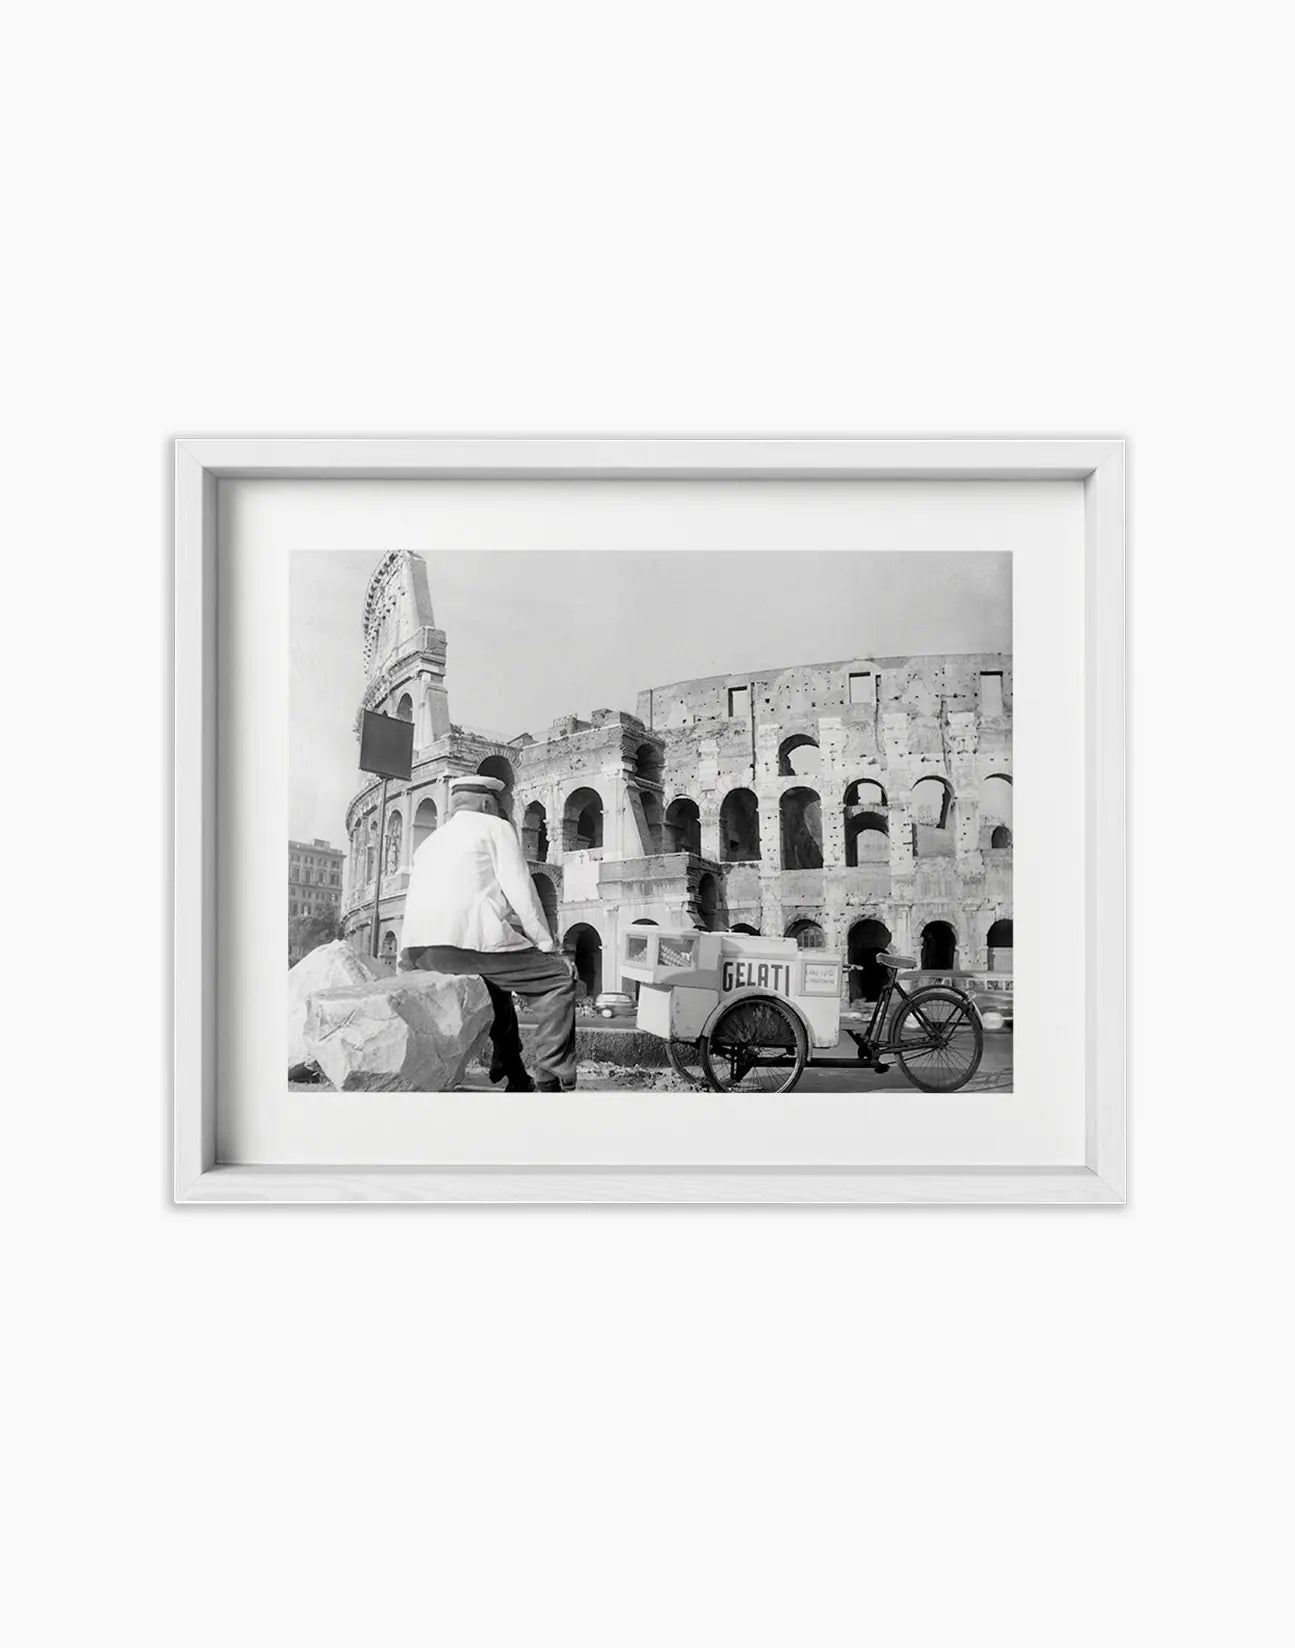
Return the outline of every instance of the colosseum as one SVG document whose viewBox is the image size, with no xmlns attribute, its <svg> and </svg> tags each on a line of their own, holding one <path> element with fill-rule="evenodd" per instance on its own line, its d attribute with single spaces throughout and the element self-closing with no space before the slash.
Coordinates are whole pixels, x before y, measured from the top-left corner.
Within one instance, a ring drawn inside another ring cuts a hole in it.
<svg viewBox="0 0 1295 1648">
<path fill-rule="evenodd" d="M 636 922 L 794 936 L 802 946 L 835 949 L 863 970 L 844 974 L 849 995 L 872 997 L 880 975 L 873 958 L 884 945 L 915 952 L 930 971 L 1012 969 L 1012 668 L 1010 654 L 961 654 L 853 659 L 662 684 L 640 691 L 634 712 L 601 708 L 501 742 L 450 720 L 446 683 L 446 635 L 435 627 L 425 562 L 411 551 L 385 555 L 368 585 L 362 621 L 366 682 L 361 707 L 414 721 L 414 765 L 408 786 L 389 785 L 386 819 L 379 819 L 380 780 L 369 780 L 349 805 L 344 931 L 358 949 L 368 946 L 377 895 L 381 954 L 396 956 L 413 853 L 446 815 L 450 778 L 479 771 L 499 778 L 551 928 L 571 954 L 586 992 L 613 989 L 622 931 Z"/>
</svg>

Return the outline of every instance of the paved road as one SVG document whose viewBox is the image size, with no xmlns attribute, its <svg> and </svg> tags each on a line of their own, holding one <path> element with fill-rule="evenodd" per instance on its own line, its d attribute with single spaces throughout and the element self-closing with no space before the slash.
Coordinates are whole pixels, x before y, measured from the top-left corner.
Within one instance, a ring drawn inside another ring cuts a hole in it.
<svg viewBox="0 0 1295 1648">
<path fill-rule="evenodd" d="M 815 1069 L 811 1064 L 804 1073 L 795 1091 L 824 1093 L 843 1092 L 869 1092 L 894 1089 L 916 1092 L 896 1063 L 883 1075 L 869 1070 Z M 983 1058 L 976 1076 L 963 1091 L 1011 1091 L 1013 1039 L 1007 1032 L 986 1033 Z M 847 1040 L 828 1057 L 851 1057 L 855 1046 Z"/>
<path fill-rule="evenodd" d="M 915 1091 L 895 1063 L 885 1074 L 858 1068 L 816 1068 L 810 1065 L 803 1074 L 796 1091 L 824 1093 L 843 1092 L 866 1092 L 895 1089 Z M 964 1091 L 1010 1091 L 1012 1087 L 1013 1036 L 1005 1031 L 986 1033 L 982 1062 L 976 1076 Z M 636 1029 L 634 1018 L 607 1020 L 582 1018 L 577 1021 L 580 1028 L 595 1028 L 604 1034 L 630 1033 Z M 855 1044 L 844 1035 L 835 1050 L 822 1056 L 853 1059 L 856 1053 Z M 527 1015 L 519 1014 L 520 1023 L 534 1022 Z"/>
</svg>

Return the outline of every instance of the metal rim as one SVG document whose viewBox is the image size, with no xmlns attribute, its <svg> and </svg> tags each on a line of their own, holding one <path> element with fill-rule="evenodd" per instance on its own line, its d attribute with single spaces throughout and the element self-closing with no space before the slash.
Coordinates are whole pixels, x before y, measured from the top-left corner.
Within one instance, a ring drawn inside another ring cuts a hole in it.
<svg viewBox="0 0 1295 1648">
<path fill-rule="evenodd" d="M 709 1086 L 703 1066 L 699 1042 L 672 1038 L 667 1041 L 667 1054 L 671 1067 L 680 1078 L 699 1090 L 704 1090 Z"/>
<path fill-rule="evenodd" d="M 929 1092 L 954 1092 L 964 1087 L 977 1072 L 983 1052 L 983 1032 L 971 998 L 948 988 L 936 988 L 914 994 L 901 1008 L 892 1033 L 899 1062 L 907 1079 L 921 1090 Z M 903 1045 L 906 1030 L 914 1039 L 908 1049 Z"/>
<path fill-rule="evenodd" d="M 792 1090 L 804 1070 L 809 1046 L 803 1025 L 789 1006 L 771 997 L 747 997 L 727 1005 L 716 1018 L 710 1032 L 701 1039 L 701 1060 L 710 1086 L 717 1091 L 776 1093 Z"/>
</svg>

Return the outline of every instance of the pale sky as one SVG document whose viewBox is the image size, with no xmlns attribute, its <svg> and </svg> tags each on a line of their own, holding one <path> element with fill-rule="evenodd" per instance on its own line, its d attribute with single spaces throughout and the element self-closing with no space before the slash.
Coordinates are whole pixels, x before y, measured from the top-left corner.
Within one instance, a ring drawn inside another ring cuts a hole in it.
<svg viewBox="0 0 1295 1648">
<path fill-rule="evenodd" d="M 607 707 L 634 712 L 639 690 L 678 680 L 856 658 L 951 652 L 1011 652 L 1011 555 L 997 552 L 542 552 L 425 553 L 436 625 L 447 633 L 447 687 L 452 721 L 511 739 L 526 730 L 537 736 L 557 717 Z M 345 844 L 345 808 L 359 785 L 354 721 L 364 683 L 361 623 L 365 588 L 385 551 L 296 551 L 290 558 L 290 831 L 292 838 Z"/>
</svg>

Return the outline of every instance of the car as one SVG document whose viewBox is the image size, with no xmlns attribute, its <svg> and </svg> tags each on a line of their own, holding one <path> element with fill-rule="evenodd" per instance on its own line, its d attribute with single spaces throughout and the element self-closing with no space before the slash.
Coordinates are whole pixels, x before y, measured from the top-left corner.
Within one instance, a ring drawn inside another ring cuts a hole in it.
<svg viewBox="0 0 1295 1648">
<path fill-rule="evenodd" d="M 636 1005 L 633 997 L 626 993 L 605 991 L 598 994 L 593 1005 L 594 1012 L 605 1020 L 617 1017 L 633 1017 L 636 1012 Z"/>
<path fill-rule="evenodd" d="M 970 997 L 986 1031 L 1014 1030 L 1014 998 L 1012 974 L 961 970 L 942 972 L 923 970 L 903 976 L 905 984 L 911 979 L 916 984 L 946 983 L 964 990 Z"/>
<path fill-rule="evenodd" d="M 970 991 L 973 1002 L 981 1016 L 984 1027 L 988 1030 L 999 1028 L 1010 1032 L 1014 1030 L 1014 996 L 1011 975 L 990 976 L 979 979 Z"/>
</svg>

